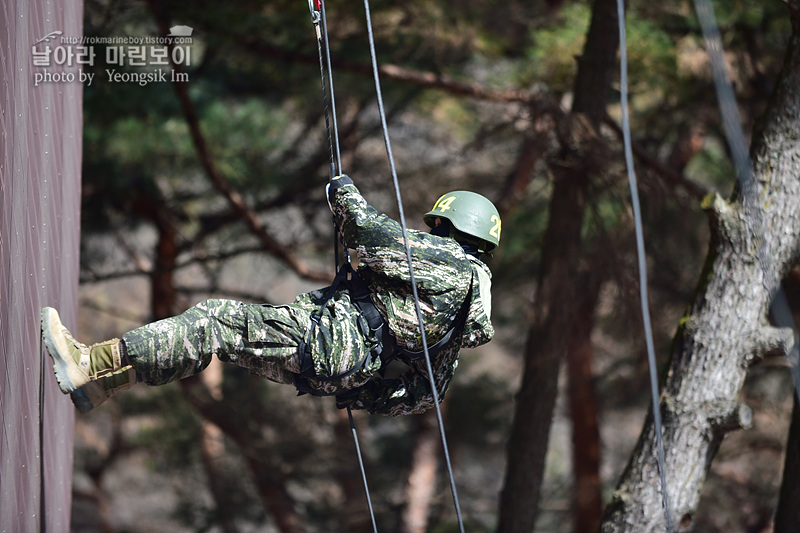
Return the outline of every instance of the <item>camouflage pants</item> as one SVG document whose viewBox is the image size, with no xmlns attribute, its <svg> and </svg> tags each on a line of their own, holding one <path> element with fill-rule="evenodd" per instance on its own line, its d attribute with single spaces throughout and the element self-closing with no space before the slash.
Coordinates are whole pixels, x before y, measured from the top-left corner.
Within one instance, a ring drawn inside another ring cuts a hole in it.
<svg viewBox="0 0 800 533">
<path fill-rule="evenodd" d="M 179 315 L 149 324 L 127 333 L 122 337 L 131 363 L 145 382 L 152 385 L 161 385 L 196 374 L 204 369 L 215 354 L 223 361 L 236 364 L 275 382 L 292 384 L 301 370 L 298 347 L 306 338 L 311 321 L 311 313 L 318 309 L 321 293 L 316 291 L 298 297 L 293 304 L 280 306 L 249 304 L 232 300 L 210 299 L 202 302 Z M 310 379 L 309 384 L 318 391 L 333 394 L 365 384 L 380 365 L 380 361 L 369 361 L 359 371 L 340 379 L 336 377 L 349 371 L 366 359 L 375 342 L 369 338 L 365 322 L 346 292 L 337 292 L 324 309 L 311 349 L 315 375 L 322 379 Z"/>
</svg>

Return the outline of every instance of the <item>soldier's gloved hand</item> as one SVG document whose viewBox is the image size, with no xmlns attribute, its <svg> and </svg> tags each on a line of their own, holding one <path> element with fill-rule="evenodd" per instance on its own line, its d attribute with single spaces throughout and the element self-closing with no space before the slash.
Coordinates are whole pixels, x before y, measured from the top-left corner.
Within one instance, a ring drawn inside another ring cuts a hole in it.
<svg viewBox="0 0 800 533">
<path fill-rule="evenodd" d="M 340 394 L 336 395 L 336 407 L 339 409 L 344 409 L 350 407 L 354 405 L 359 396 L 359 389 L 351 389 Z"/>
<path fill-rule="evenodd" d="M 349 184 L 354 184 L 353 180 L 346 174 L 342 174 L 333 178 L 326 186 L 326 195 L 328 202 L 329 207 L 333 213 L 333 205 L 335 197 L 336 191 L 339 188 Z"/>
</svg>

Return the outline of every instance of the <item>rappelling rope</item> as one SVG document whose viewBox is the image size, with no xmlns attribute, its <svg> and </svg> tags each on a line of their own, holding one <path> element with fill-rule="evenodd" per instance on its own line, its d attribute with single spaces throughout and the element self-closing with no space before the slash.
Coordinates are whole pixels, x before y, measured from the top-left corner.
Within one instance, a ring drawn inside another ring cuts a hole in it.
<svg viewBox="0 0 800 533">
<path fill-rule="evenodd" d="M 329 180 L 340 174 L 342 169 L 336 113 L 335 97 L 329 47 L 325 5 L 323 0 L 309 0 L 308 3 L 312 21 L 315 29 L 320 67 L 320 73 L 325 123 L 329 148 L 330 166 Z M 330 107 L 328 96 L 330 91 Z M 326 80 L 326 70 L 328 75 Z"/>
<path fill-rule="evenodd" d="M 373 31 L 370 12 L 369 0 L 364 0 L 364 4 L 373 74 L 385 145 L 389 161 L 399 214 L 400 221 L 409 269 L 410 282 L 412 289 L 428 375 L 446 464 L 448 470 L 450 485 L 460 532 L 464 533 L 464 527 L 446 438 L 442 416 L 427 343 L 424 325 L 414 273 L 410 244 L 408 238 L 403 206 L 396 169 L 389 136 L 379 76 Z"/>
<path fill-rule="evenodd" d="M 370 495 L 370 492 L 367 485 L 367 481 L 363 459 L 363 456 L 360 447 L 355 424 L 351 409 L 348 405 L 347 410 L 351 430 L 356 448 L 360 469 L 361 469 L 364 486 L 373 529 L 374 532 L 377 533 L 377 526 Z"/>
<path fill-rule="evenodd" d="M 330 54 L 326 11 L 324 1 L 320 0 L 308 0 L 312 23 L 315 29 L 320 67 L 321 88 L 322 90 L 324 115 L 329 151 L 329 164 L 330 168 L 329 181 L 342 173 L 341 154 L 339 138 L 333 77 Z M 338 238 L 334 230 L 334 270 L 338 273 L 339 265 Z M 344 251 L 346 262 L 350 261 L 349 251 L 345 246 Z M 330 104 L 329 106 L 328 94 L 330 94 Z"/>
<path fill-rule="evenodd" d="M 665 468 L 665 455 L 663 441 L 663 432 L 659 401 L 660 396 L 651 321 L 650 317 L 645 253 L 642 223 L 637 184 L 632 153 L 627 94 L 627 49 L 624 4 L 623 0 L 617 0 L 618 23 L 620 42 L 620 97 L 625 158 L 634 217 L 638 262 L 641 310 L 643 319 L 649 367 L 652 407 L 657 449 L 657 458 L 667 532 L 672 533 L 674 529 L 672 522 Z"/>
<path fill-rule="evenodd" d="M 332 70 L 331 66 L 326 14 L 324 0 L 309 0 L 308 4 L 311 15 L 312 22 L 315 28 L 320 66 L 321 85 L 323 94 L 323 103 L 330 158 L 330 174 L 329 181 L 342 172 L 341 155 L 339 141 Z M 351 409 L 348 405 L 347 410 L 349 422 L 355 446 L 372 525 L 374 533 L 378 533 L 376 520 L 358 436 Z M 338 246 L 337 232 L 334 228 L 334 254 L 335 272 L 339 271 Z M 349 263 L 349 251 L 344 246 L 345 259 Z M 328 104 L 328 88 L 330 92 L 330 111 Z M 326 70 L 328 75 L 326 84 Z"/>
<path fill-rule="evenodd" d="M 346 409 L 348 414 L 349 422 L 355 446 L 361 474 L 372 525 L 374 533 L 378 532 L 374 510 L 371 499 L 366 472 L 357 432 L 351 409 L 348 405 Z"/>
</svg>

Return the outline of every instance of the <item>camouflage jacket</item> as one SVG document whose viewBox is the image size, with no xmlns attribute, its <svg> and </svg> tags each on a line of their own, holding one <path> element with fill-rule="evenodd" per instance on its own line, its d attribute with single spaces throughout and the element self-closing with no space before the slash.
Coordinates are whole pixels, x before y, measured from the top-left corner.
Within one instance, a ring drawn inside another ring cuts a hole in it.
<svg viewBox="0 0 800 533">
<path fill-rule="evenodd" d="M 407 231 L 428 347 L 436 344 L 450 329 L 468 293 L 471 297 L 467 319 L 459 337 L 454 339 L 440 352 L 430 357 L 439 399 L 443 398 L 458 364 L 459 347 L 473 347 L 489 342 L 494 332 L 490 319 L 491 307 L 491 272 L 483 262 L 466 254 L 456 240 L 414 230 Z M 368 281 L 373 302 L 386 321 L 399 346 L 412 351 L 422 351 L 423 347 L 411 284 L 405 245 L 400 224 L 370 207 L 353 184 L 338 189 L 332 206 L 337 224 L 346 246 L 357 251 L 360 261 L 358 269 Z M 382 378 L 377 375 L 365 385 L 359 388 L 353 407 L 393 416 L 423 412 L 433 406 L 426 362 L 423 358 L 410 364 L 405 372 L 394 378 Z"/>
</svg>

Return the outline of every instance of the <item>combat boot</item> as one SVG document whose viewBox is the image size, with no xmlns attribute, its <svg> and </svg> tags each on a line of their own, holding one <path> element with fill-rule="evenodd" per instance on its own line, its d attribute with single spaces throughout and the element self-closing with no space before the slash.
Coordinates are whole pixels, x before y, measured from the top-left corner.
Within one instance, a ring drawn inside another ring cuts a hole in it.
<svg viewBox="0 0 800 533">
<path fill-rule="evenodd" d="M 70 395 L 73 402 L 80 412 L 88 412 L 119 392 L 132 387 L 136 382 L 136 373 L 131 365 L 123 360 L 119 338 L 88 346 L 77 341 L 62 323 L 58 313 L 54 308 L 44 307 L 41 314 L 42 337 L 47 350 L 54 362 L 54 369 L 57 381 L 62 392 Z"/>
</svg>

